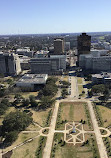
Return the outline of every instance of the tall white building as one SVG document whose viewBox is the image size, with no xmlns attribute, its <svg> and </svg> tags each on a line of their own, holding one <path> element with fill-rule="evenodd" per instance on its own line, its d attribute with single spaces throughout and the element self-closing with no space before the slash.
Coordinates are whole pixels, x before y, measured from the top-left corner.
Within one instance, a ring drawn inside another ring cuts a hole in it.
<svg viewBox="0 0 111 158">
<path fill-rule="evenodd" d="M 18 75 L 21 71 L 20 60 L 17 54 L 11 53 L 0 53 L 0 73 L 6 75 Z"/>
</svg>

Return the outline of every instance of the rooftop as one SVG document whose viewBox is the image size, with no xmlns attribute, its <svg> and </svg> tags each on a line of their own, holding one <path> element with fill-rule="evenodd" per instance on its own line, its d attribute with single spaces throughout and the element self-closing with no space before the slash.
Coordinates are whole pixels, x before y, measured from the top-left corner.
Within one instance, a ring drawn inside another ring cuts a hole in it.
<svg viewBox="0 0 111 158">
<path fill-rule="evenodd" d="M 19 79 L 17 83 L 27 83 L 40 84 L 44 84 L 46 81 L 48 77 L 48 75 L 46 74 L 26 74 L 20 79 Z"/>
<path fill-rule="evenodd" d="M 111 77 L 111 73 L 103 72 L 100 74 L 96 74 L 92 75 L 92 77 L 101 78 L 110 79 Z"/>
</svg>

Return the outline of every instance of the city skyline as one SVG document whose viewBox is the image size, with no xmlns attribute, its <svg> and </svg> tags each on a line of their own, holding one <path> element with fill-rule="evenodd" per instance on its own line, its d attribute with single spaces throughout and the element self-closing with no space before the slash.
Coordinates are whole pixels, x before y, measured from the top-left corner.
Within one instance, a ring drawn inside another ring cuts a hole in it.
<svg viewBox="0 0 111 158">
<path fill-rule="evenodd" d="M 105 0 L 100 0 L 96 1 L 96 0 L 91 1 L 85 0 L 86 1 L 78 0 L 79 1 L 73 0 L 68 0 L 70 1 L 64 0 L 46 0 L 48 1 L 43 0 L 39 1 L 39 0 L 27 0 L 14 1 L 4 0 L 6 1 L 1 1 L 0 10 L 0 14 L 1 26 L 0 33 L 1 35 L 14 34 L 32 34 L 63 33 L 94 32 L 104 32 L 111 31 L 111 23 L 109 19 L 110 19 L 111 11 L 110 12 L 111 1 L 107 0 L 107 4 Z"/>
</svg>

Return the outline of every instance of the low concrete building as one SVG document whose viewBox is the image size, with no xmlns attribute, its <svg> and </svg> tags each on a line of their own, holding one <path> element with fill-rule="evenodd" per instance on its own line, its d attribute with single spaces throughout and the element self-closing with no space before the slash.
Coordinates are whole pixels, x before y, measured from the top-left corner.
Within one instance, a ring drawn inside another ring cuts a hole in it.
<svg viewBox="0 0 111 158">
<path fill-rule="evenodd" d="M 111 83 L 111 73 L 103 72 L 100 74 L 96 74 L 92 75 L 92 82 L 97 84 L 101 84 L 102 83 L 107 84 Z"/>
<path fill-rule="evenodd" d="M 104 50 L 103 48 L 103 50 L 91 49 L 90 54 L 94 57 L 107 56 L 107 54 L 108 50 Z"/>
<path fill-rule="evenodd" d="M 34 58 L 41 58 L 48 57 L 48 55 L 49 51 L 40 50 L 42 51 L 37 51 L 34 56 Z"/>
<path fill-rule="evenodd" d="M 32 91 L 37 90 L 40 85 L 45 85 L 47 80 L 48 76 L 47 74 L 25 74 L 23 77 L 16 82 L 16 86 L 21 88 L 22 90 L 27 91 Z"/>
<path fill-rule="evenodd" d="M 30 51 L 30 48 L 21 48 L 16 50 L 16 54 L 21 55 L 28 56 L 29 57 L 33 57 L 34 53 L 33 51 Z"/>
</svg>

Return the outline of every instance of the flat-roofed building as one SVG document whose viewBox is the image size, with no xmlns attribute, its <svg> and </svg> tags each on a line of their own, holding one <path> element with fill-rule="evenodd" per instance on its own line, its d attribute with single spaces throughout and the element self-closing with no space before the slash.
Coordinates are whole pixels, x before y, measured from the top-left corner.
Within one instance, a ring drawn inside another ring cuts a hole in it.
<svg viewBox="0 0 111 158">
<path fill-rule="evenodd" d="M 33 57 L 34 53 L 33 51 L 30 51 L 30 48 L 19 48 L 21 49 L 17 49 L 15 53 L 19 55 L 25 55 L 23 56 Z"/>
<path fill-rule="evenodd" d="M 105 72 L 103 72 L 99 74 L 93 74 L 92 77 L 92 82 L 98 84 L 102 83 L 109 84 L 111 83 L 111 73 Z"/>
<path fill-rule="evenodd" d="M 79 56 L 79 65 L 81 68 L 86 70 L 90 70 L 94 72 L 106 71 L 110 71 L 111 69 L 111 56 L 107 56 L 107 51 L 105 50 L 94 50 L 89 54 L 83 54 Z"/>
<path fill-rule="evenodd" d="M 48 74 L 25 74 L 23 77 L 16 82 L 16 86 L 20 88 L 25 91 L 33 91 L 37 89 L 40 85 L 45 85 L 48 77 Z"/>
<path fill-rule="evenodd" d="M 62 74 L 62 72 L 66 70 L 66 60 L 65 58 L 61 58 L 59 55 L 59 57 L 55 56 L 53 56 L 49 58 L 34 58 L 29 61 L 31 70 L 31 73 L 42 74 L 46 73 L 51 75 Z"/>
<path fill-rule="evenodd" d="M 34 58 L 41 58 L 48 57 L 48 55 L 49 51 L 39 50 L 41 51 L 37 51 L 34 56 Z"/>
</svg>

